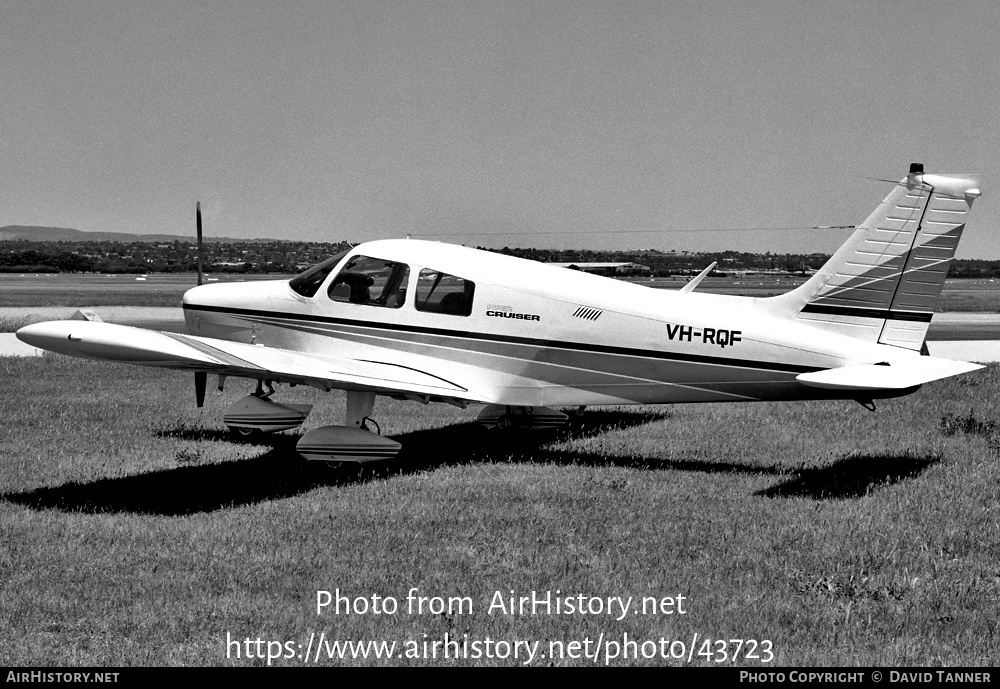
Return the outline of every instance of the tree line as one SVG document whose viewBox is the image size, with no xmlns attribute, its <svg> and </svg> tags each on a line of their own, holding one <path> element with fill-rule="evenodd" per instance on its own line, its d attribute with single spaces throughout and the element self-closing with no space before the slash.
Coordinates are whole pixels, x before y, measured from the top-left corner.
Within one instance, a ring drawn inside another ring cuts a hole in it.
<svg viewBox="0 0 1000 689">
<path fill-rule="evenodd" d="M 187 273 L 196 271 L 196 249 L 193 243 L 176 242 L 169 244 L 102 242 L 44 242 L 21 240 L 8 240 L 0 244 L 0 273 Z M 689 275 L 698 272 L 711 263 L 718 263 L 714 275 L 738 271 L 776 271 L 790 273 L 807 273 L 818 269 L 830 256 L 826 254 L 785 254 L 726 251 L 701 253 L 648 250 L 619 251 L 561 250 L 505 247 L 501 249 L 485 249 L 504 254 L 546 262 L 580 263 L 597 262 L 637 263 L 649 267 L 653 276 Z M 258 242 L 205 244 L 204 267 L 210 272 L 293 274 L 351 246 L 345 242 Z M 1000 260 L 956 259 L 950 265 L 949 278 L 1000 278 Z"/>
</svg>

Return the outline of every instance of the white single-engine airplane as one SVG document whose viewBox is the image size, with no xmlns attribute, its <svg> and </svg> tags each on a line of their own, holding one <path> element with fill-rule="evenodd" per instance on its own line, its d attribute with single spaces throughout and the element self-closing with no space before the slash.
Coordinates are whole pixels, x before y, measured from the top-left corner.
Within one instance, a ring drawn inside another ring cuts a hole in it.
<svg viewBox="0 0 1000 689">
<path fill-rule="evenodd" d="M 317 428 L 300 437 L 296 450 L 309 459 L 362 462 L 393 457 L 401 445 L 368 429 L 376 396 L 458 405 L 485 404 L 478 420 L 485 425 L 536 428 L 560 425 L 568 416 L 551 408 L 571 406 L 822 399 L 853 399 L 872 407 L 872 400 L 910 394 L 924 383 L 982 367 L 921 354 L 925 335 L 974 199 L 980 196 L 978 180 L 967 176 L 926 174 L 916 165 L 816 275 L 788 294 L 766 298 L 735 297 L 694 292 L 707 270 L 678 291 L 654 289 L 545 264 L 442 243 L 413 240 L 374 240 L 331 258 L 288 280 L 199 286 L 183 295 L 187 335 L 88 321 L 45 322 L 21 328 L 16 336 L 30 345 L 73 356 L 195 371 L 197 405 L 203 404 L 207 375 L 247 377 L 258 381 L 257 392 L 234 403 L 223 418 L 235 430 L 273 431 L 299 427 L 312 407 L 271 401 L 274 382 L 346 390 L 345 425 Z"/>
</svg>

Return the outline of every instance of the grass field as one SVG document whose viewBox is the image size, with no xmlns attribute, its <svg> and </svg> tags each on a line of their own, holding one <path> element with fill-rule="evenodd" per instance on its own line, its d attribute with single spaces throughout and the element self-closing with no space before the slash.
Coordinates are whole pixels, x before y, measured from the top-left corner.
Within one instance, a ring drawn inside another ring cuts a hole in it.
<svg viewBox="0 0 1000 689">
<path fill-rule="evenodd" d="M 0 359 L 7 392 L 0 400 L 0 665 L 262 665 L 269 646 L 226 645 L 228 639 L 309 645 L 310 639 L 396 642 L 398 653 L 441 639 L 539 642 L 535 665 L 590 665 L 589 659 L 550 656 L 550 642 L 642 641 L 680 641 L 693 650 L 691 664 L 710 665 L 720 656 L 705 639 L 769 640 L 774 660 L 748 659 L 743 645 L 739 665 L 992 665 L 1000 655 L 1000 370 L 993 368 L 930 385 L 910 397 L 882 402 L 873 414 L 850 402 L 707 405 L 590 410 L 554 436 L 508 435 L 477 429 L 473 410 L 379 399 L 375 413 L 385 433 L 404 442 L 403 454 L 385 465 L 341 468 L 306 463 L 294 453 L 295 434 L 285 433 L 254 442 L 233 442 L 220 422 L 223 408 L 250 390 L 246 381 L 231 381 L 224 394 L 197 410 L 189 375 L 49 356 L 37 359 Z M 487 614 L 495 592 L 528 596 L 532 590 L 565 596 L 684 597 L 685 614 L 662 614 Z M 399 601 L 397 614 L 316 614 L 316 591 L 337 589 L 348 597 L 392 596 Z M 338 422 L 343 397 L 282 387 L 278 399 L 317 403 L 307 427 Z M 329 660 L 320 663 L 379 665 L 518 665 L 520 658 Z M 422 597 L 469 597 L 467 608 L 409 614 L 406 595 L 414 587 Z M 658 657 L 610 659 L 612 665 L 687 663 Z M 271 652 L 297 655 L 299 646 L 270 646 Z M 297 657 L 274 659 L 273 665 L 299 664 Z"/>
</svg>

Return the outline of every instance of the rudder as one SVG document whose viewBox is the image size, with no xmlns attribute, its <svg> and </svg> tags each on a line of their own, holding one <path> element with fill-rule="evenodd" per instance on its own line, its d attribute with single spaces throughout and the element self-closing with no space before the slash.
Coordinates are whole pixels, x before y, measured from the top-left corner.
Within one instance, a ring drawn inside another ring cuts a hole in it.
<svg viewBox="0 0 1000 689">
<path fill-rule="evenodd" d="M 773 300 L 778 307 L 811 326 L 864 340 L 916 350 L 921 348 L 974 199 L 980 195 L 978 180 L 970 176 L 924 174 L 922 164 L 912 164 L 908 175 L 898 183 L 882 203 L 812 278 L 797 289 Z"/>
</svg>

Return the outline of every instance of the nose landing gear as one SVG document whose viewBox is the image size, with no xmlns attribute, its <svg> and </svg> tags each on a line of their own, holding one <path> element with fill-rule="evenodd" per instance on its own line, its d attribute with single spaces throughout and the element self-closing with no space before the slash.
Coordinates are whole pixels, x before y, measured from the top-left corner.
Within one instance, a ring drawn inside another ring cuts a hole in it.
<svg viewBox="0 0 1000 689">
<path fill-rule="evenodd" d="M 270 397 L 275 391 L 270 381 L 260 380 L 255 393 L 248 395 L 231 405 L 224 414 L 223 420 L 230 429 L 241 436 L 249 436 L 256 432 L 264 433 L 275 432 L 295 428 L 301 425 L 311 411 L 313 405 L 303 404 L 285 404 L 272 401 Z"/>
</svg>

